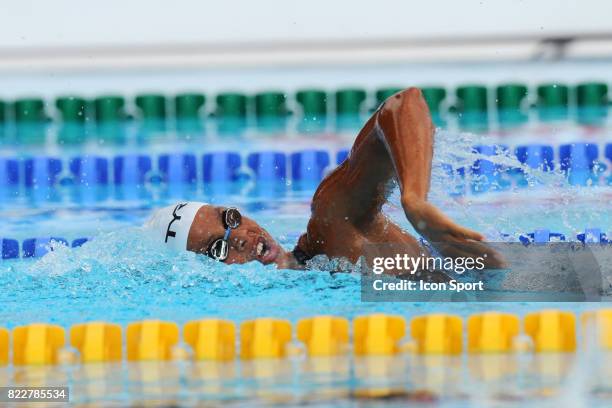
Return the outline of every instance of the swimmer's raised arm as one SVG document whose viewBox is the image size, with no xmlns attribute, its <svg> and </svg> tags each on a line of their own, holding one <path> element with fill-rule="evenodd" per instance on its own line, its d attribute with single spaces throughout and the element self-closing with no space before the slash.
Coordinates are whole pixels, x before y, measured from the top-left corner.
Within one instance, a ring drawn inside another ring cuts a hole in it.
<svg viewBox="0 0 612 408">
<path fill-rule="evenodd" d="M 426 236 L 432 242 L 444 242 L 467 239 L 479 241 L 483 239 L 482 235 L 459 225 L 455 223 L 438 209 L 427 201 L 427 195 L 430 187 L 434 129 L 428 107 L 420 91 L 415 88 L 411 88 L 388 99 L 377 115 L 377 134 L 380 140 L 384 143 L 394 167 L 397 179 L 400 186 L 402 206 L 408 219 L 418 232 Z"/>
<path fill-rule="evenodd" d="M 395 177 L 399 185 L 402 205 L 408 219 L 418 231 L 429 237 L 441 241 L 453 237 L 481 240 L 482 236 L 478 233 L 457 225 L 426 200 L 430 185 L 434 128 L 427 105 L 419 89 L 411 88 L 391 96 L 380 109 L 375 112 L 358 135 L 347 160 L 322 182 L 313 200 L 313 211 L 320 211 L 326 214 L 330 212 L 349 217 L 354 224 L 367 224 L 380 209 L 386 200 L 388 192 L 388 182 Z"/>
<path fill-rule="evenodd" d="M 483 240 L 483 235 L 457 224 L 427 200 L 430 185 L 434 129 L 426 102 L 418 89 L 410 88 L 392 96 L 372 115 L 358 135 L 347 160 L 323 180 L 313 199 L 313 213 L 308 229 L 318 238 L 324 235 L 320 232 L 334 226 L 333 220 L 343 219 L 361 231 L 370 231 L 366 236 L 371 236 L 375 224 L 380 225 L 382 206 L 386 201 L 389 190 L 388 184 L 393 178 L 398 182 L 401 194 L 401 203 L 407 218 L 419 233 L 432 243 L 443 243 L 437 248 L 446 256 L 465 256 L 487 250 L 486 246 L 475 242 Z M 377 241 L 380 234 L 375 234 Z"/>
<path fill-rule="evenodd" d="M 433 138 L 435 130 L 430 115 L 429 110 L 419 90 L 414 87 L 405 91 L 398 93 L 386 100 L 384 104 L 377 112 L 375 116 L 376 122 L 374 135 L 383 143 L 393 166 L 400 189 L 402 199 L 411 202 L 426 201 L 430 185 L 431 171 L 431 165 L 433 154 Z"/>
</svg>

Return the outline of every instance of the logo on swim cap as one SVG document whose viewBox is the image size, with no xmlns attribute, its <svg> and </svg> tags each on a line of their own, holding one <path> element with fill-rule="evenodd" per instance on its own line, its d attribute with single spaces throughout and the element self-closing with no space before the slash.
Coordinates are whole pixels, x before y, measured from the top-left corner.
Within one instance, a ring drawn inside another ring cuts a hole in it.
<svg viewBox="0 0 612 408">
<path fill-rule="evenodd" d="M 190 230 L 196 215 L 201 207 L 208 204 L 201 202 L 180 202 L 155 210 L 144 225 L 153 231 L 153 236 L 160 242 L 171 248 L 179 250 L 186 250 Z"/>
<path fill-rule="evenodd" d="M 181 220 L 181 216 L 177 215 L 177 211 L 181 209 L 187 205 L 189 203 L 178 203 L 175 207 L 172 213 L 173 217 L 173 218 L 169 223 L 166 231 L 165 240 L 164 242 L 167 243 L 168 241 L 168 237 L 176 238 L 176 231 L 173 231 L 170 229 L 173 223 L 178 220 L 179 221 Z"/>
</svg>

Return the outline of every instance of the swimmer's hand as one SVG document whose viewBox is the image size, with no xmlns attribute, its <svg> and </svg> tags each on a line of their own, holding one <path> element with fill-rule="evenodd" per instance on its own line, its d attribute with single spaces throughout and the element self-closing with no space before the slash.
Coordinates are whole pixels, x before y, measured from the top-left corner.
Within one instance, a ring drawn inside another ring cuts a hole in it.
<svg viewBox="0 0 612 408">
<path fill-rule="evenodd" d="M 503 256 L 489 246 L 481 242 L 485 237 L 481 234 L 457 224 L 435 206 L 427 201 L 413 197 L 402 198 L 402 203 L 406 216 L 416 230 L 441 252 L 443 256 L 456 257 L 481 257 L 486 254 L 485 268 L 502 268 L 506 265 Z"/>
<path fill-rule="evenodd" d="M 434 242 L 463 241 L 468 240 L 481 241 L 485 239 L 480 233 L 461 226 L 457 224 L 453 221 L 440 210 L 429 202 L 422 200 L 408 199 L 410 200 L 402 200 L 402 205 L 408 219 L 417 231 L 427 237 L 429 241 Z"/>
</svg>

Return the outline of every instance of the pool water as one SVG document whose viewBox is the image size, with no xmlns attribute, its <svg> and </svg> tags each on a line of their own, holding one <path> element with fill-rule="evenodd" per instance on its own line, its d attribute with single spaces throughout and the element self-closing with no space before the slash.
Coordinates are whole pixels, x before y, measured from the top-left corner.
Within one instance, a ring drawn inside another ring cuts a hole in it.
<svg viewBox="0 0 612 408">
<path fill-rule="evenodd" d="M 126 210 L 97 208 L 93 209 L 14 212 L 24 218 L 11 226 L 12 237 L 28 236 L 35 227 L 66 238 L 85 236 L 94 238 L 78 249 L 57 245 L 52 252 L 37 260 L 6 260 L 1 263 L 0 282 L 4 288 L 0 318 L 9 327 L 37 321 L 48 321 L 66 326 L 86 320 L 105 320 L 121 323 L 151 317 L 182 322 L 204 316 L 215 316 L 238 321 L 263 316 L 276 316 L 294 320 L 314 314 L 332 313 L 350 317 L 374 311 L 392 312 L 409 315 L 452 308 L 457 313 L 468 314 L 478 310 L 500 309 L 509 310 L 541 308 L 542 305 L 489 304 L 475 305 L 364 303 L 360 301 L 360 277 L 358 273 L 330 274 L 322 270 L 304 271 L 277 270 L 274 265 L 266 266 L 256 263 L 227 266 L 190 252 L 176 253 L 153 241 L 140 226 L 151 211 L 146 207 Z M 586 225 L 605 225 L 609 213 L 605 212 L 598 218 L 582 202 L 550 209 L 543 215 L 538 202 L 526 206 L 524 201 L 521 206 L 502 204 L 493 205 L 473 204 L 464 212 L 451 208 L 450 214 L 460 222 L 484 232 L 493 240 L 500 239 L 496 231 L 523 232 L 539 227 L 578 231 Z M 272 233 L 287 250 L 293 249 L 298 235 L 305 229 L 308 218 L 308 201 L 305 197 L 274 203 L 244 199 L 231 202 L 253 217 Z M 390 207 L 388 212 L 404 226 L 409 227 L 398 207 Z M 572 310 L 584 306 L 571 304 Z"/>
<path fill-rule="evenodd" d="M 126 199 L 111 186 L 67 185 L 21 191 L 1 201 L 2 236 L 18 239 L 49 236 L 66 238 L 69 242 L 78 237 L 94 238 L 79 248 L 57 247 L 43 258 L 32 260 L 5 260 L 0 263 L 0 281 L 5 289 L 0 296 L 2 322 L 9 327 L 41 320 L 67 325 L 87 320 L 100 319 L 121 323 L 148 317 L 169 318 L 182 322 L 201 316 L 217 316 L 238 321 L 260 316 L 271 315 L 295 320 L 303 316 L 333 311 L 337 314 L 350 317 L 376 310 L 411 314 L 450 309 L 464 315 L 483 308 L 530 309 L 541 305 L 516 305 L 372 304 L 362 303 L 359 294 L 359 277 L 357 273 L 330 274 L 320 271 L 285 271 L 256 263 L 226 266 L 192 253 L 171 253 L 149 239 L 140 227 L 153 209 L 184 199 L 205 201 L 221 205 L 235 205 L 270 231 L 286 249 L 291 250 L 308 222 L 310 200 L 316 184 L 301 186 L 284 181 L 261 187 L 245 181 L 207 187 L 198 185 L 154 183 Z M 470 148 L 491 140 L 479 135 L 439 131 L 437 135 L 430 199 L 459 223 L 484 233 L 490 241 L 516 240 L 520 234 L 544 228 L 563 233 L 571 240 L 586 228 L 599 227 L 606 233 L 612 224 L 608 207 L 611 191 L 607 185 L 585 187 L 569 185 L 561 173 L 529 169 L 530 185 L 482 194 L 449 195 L 456 178 L 443 170 L 443 165 L 464 166 L 481 157 Z M 150 143 L 146 150 L 152 156 L 167 152 L 256 151 L 273 148 L 282 151 L 298 151 L 312 145 L 314 136 L 280 138 L 275 140 L 225 139 L 174 141 L 170 136 Z M 351 145 L 348 135 L 323 135 L 316 139 L 318 148 L 334 152 Z M 405 219 L 395 191 L 384 211 L 409 231 L 415 232 Z M 130 151 L 129 147 L 108 146 L 97 154 L 110 156 Z M 501 154 L 488 159 L 508 166 L 519 165 L 515 158 Z M 87 200 L 82 197 L 97 189 L 104 192 Z M 68 149 L 59 157 L 73 157 L 76 151 Z M 48 147 L 48 156 L 58 153 L 53 147 Z M 511 145 L 511 138 L 503 142 Z M 572 309 L 584 307 L 577 304 Z"/>
<path fill-rule="evenodd" d="M 600 308 L 602 304 L 580 303 L 370 303 L 361 301 L 360 275 L 348 265 L 346 273 L 328 273 L 330 265 L 322 260 L 306 271 L 281 270 L 256 263 L 228 266 L 189 252 L 174 253 L 155 242 L 140 227 L 153 209 L 183 199 L 206 201 L 216 204 L 236 206 L 269 230 L 287 250 L 292 249 L 307 223 L 313 186 L 292 185 L 285 182 L 263 188 L 239 180 L 233 184 L 210 189 L 201 186 L 153 184 L 142 194 L 130 195 L 127 200 L 111 187 L 101 189 L 101 196 L 90 194 L 95 187 L 68 184 L 39 191 L 20 191 L 1 200 L 2 236 L 20 240 L 41 236 L 59 236 L 69 240 L 83 237 L 92 238 L 78 249 L 57 245 L 42 258 L 5 260 L 0 263 L 0 322 L 7 328 L 40 321 L 67 326 L 77 323 L 99 320 L 122 324 L 149 318 L 182 322 L 205 317 L 225 318 L 237 323 L 258 317 L 269 316 L 295 321 L 305 317 L 330 314 L 349 318 L 370 313 L 396 313 L 407 318 L 433 312 L 453 313 L 465 317 L 473 313 L 494 310 L 519 314 L 550 307 L 577 312 Z M 562 174 L 530 170 L 533 183 L 505 191 L 480 194 L 449 195 L 449 184 L 456 181 L 444 171 L 443 164 L 459 167 L 480 157 L 465 147 L 482 143 L 482 136 L 440 132 L 437 137 L 431 200 L 458 222 L 482 232 L 492 241 L 517 240 L 519 235 L 540 228 L 561 232 L 573 239 L 586 228 L 597 226 L 607 233 L 612 225 L 609 207 L 611 188 L 605 185 L 585 187 L 569 185 Z M 208 145 L 196 140 L 151 143 L 146 150 L 152 155 L 170 151 L 255 151 L 272 147 L 276 150 L 293 151 L 313 146 L 312 136 L 285 140 L 215 140 Z M 282 395 L 306 395 L 313 385 L 296 377 L 284 380 L 278 375 L 260 387 L 233 378 L 209 395 L 212 400 L 235 398 L 238 405 L 255 396 L 262 397 L 268 385 L 282 404 Z M 431 389 L 430 379 L 448 392 L 452 377 L 470 369 L 466 361 L 441 360 L 397 362 L 397 376 L 410 376 L 418 383 L 420 369 L 432 377 L 421 385 Z M 352 405 L 352 397 L 341 392 L 360 379 L 354 375 L 360 368 L 352 365 L 349 376 L 331 385 L 328 378 L 324 381 L 330 395 L 340 391 L 338 404 Z M 185 372 L 197 369 L 197 365 L 177 364 L 168 369 L 156 364 L 151 370 L 163 377 L 179 370 L 173 381 L 180 383 L 194 378 Z M 351 137 L 321 136 L 316 147 L 335 152 L 350 145 Z M 411 232 L 395 192 L 385 209 L 391 217 Z M 474 383 L 452 397 L 452 406 L 463 406 L 461 395 L 473 394 Z M 105 146 L 100 153 L 112 155 L 129 151 L 129 147 Z M 515 159 L 502 155 L 487 158 L 495 163 L 519 165 Z M 67 368 L 70 377 L 76 384 L 81 377 Z M 364 370 L 376 370 L 377 363 L 366 362 Z M 321 395 L 319 403 L 325 406 L 331 403 Z M 75 153 L 69 149 L 60 154 L 67 157 Z M 123 390 L 117 398 L 128 400 Z M 453 373 L 440 374 L 441 367 Z M 58 153 L 52 147 L 46 154 Z M 236 397 L 237 388 L 245 392 Z M 566 380 L 555 379 L 557 385 Z M 388 382 L 393 375 L 383 377 Z"/>
</svg>

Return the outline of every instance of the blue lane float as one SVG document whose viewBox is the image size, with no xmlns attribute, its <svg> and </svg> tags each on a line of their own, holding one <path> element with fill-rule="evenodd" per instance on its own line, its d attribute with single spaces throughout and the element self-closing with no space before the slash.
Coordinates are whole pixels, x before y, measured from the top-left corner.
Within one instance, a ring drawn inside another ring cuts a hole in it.
<svg viewBox="0 0 612 408">
<path fill-rule="evenodd" d="M 70 172 L 76 184 L 91 186 L 96 185 L 104 185 L 108 184 L 108 175 L 109 171 L 108 166 L 108 159 L 101 157 L 83 156 L 85 157 L 76 157 L 72 159 L 69 164 Z"/>
<path fill-rule="evenodd" d="M 19 257 L 19 243 L 17 240 L 8 238 L 0 238 L 2 253 L 2 259 L 13 259 Z"/>
<path fill-rule="evenodd" d="M 550 172 L 554 170 L 554 149 L 552 146 L 540 144 L 531 144 L 527 145 L 516 146 L 514 153 L 518 161 L 528 168 L 519 167 L 511 170 L 512 175 L 517 177 L 515 179 L 517 186 L 524 187 L 537 182 L 534 178 L 529 179 L 529 169 L 538 170 L 536 171 Z"/>
<path fill-rule="evenodd" d="M 450 182 L 445 184 L 446 190 L 449 195 L 454 196 L 461 196 L 465 195 L 466 191 L 465 167 L 455 167 L 446 163 L 441 164 L 443 170 L 450 180 Z"/>
<path fill-rule="evenodd" d="M 56 237 L 40 237 L 38 238 L 32 238 L 24 240 L 22 244 L 22 254 L 23 258 L 36 258 L 41 257 L 51 251 L 51 243 L 58 243 L 67 246 L 69 246 L 67 239 Z"/>
<path fill-rule="evenodd" d="M 538 229 L 533 232 L 525 234 L 519 236 L 519 241 L 524 244 L 535 243 L 545 243 L 559 241 L 566 241 L 566 237 L 564 234 L 557 232 L 552 232 L 548 229 Z"/>
<path fill-rule="evenodd" d="M 86 237 L 76 238 L 69 244 L 68 240 L 58 237 L 41 237 L 25 239 L 21 244 L 22 252 L 22 258 L 38 258 L 48 253 L 52 242 L 56 242 L 74 248 L 80 247 L 93 238 Z M 526 245 L 534 243 L 567 242 L 566 235 L 559 232 L 552 232 L 548 229 L 537 229 L 532 232 L 520 235 L 518 241 Z M 586 228 L 584 232 L 576 235 L 576 241 L 584 243 L 603 243 L 607 244 L 612 243 L 607 234 L 603 232 L 601 228 L 597 227 Z M 20 244 L 18 240 L 9 238 L 0 238 L 2 253 L 2 259 L 15 259 L 20 257 Z M 300 236 L 301 232 L 287 233 L 283 238 L 283 242 L 292 242 Z M 510 237 L 510 234 L 501 234 L 505 236 Z"/>
<path fill-rule="evenodd" d="M 72 241 L 71 246 L 73 248 L 74 248 L 80 247 L 91 239 L 88 238 L 77 238 Z"/>
<path fill-rule="evenodd" d="M 63 177 L 62 160 L 52 157 L 38 157 L 22 160 L 11 158 L 0 158 L 0 187 L 19 187 L 22 182 L 27 187 L 50 187 L 72 180 L 76 185 L 97 186 L 106 186 L 111 178 L 115 185 L 129 188 L 161 181 L 169 185 L 197 184 L 203 182 L 207 184 L 234 182 L 251 176 L 254 181 L 266 183 L 290 180 L 297 185 L 303 184 L 309 186 L 320 181 L 331 166 L 346 160 L 350 150 L 343 149 L 334 154 L 324 150 L 308 150 L 289 153 L 278 151 L 266 151 L 250 153 L 243 159 L 240 153 L 230 151 L 205 153 L 201 161 L 192 153 L 163 154 L 157 157 L 139 154 L 119 155 L 111 159 L 98 156 L 78 156 L 70 159 L 67 166 L 71 176 Z M 604 154 L 599 161 L 599 146 L 591 143 L 572 143 L 559 146 L 559 160 L 555 161 L 553 146 L 541 144 L 521 145 L 512 150 L 514 156 L 526 167 L 547 172 L 558 168 L 566 174 L 570 183 L 574 185 L 596 185 L 605 166 L 604 159 L 612 161 L 612 142 L 601 148 Z M 497 164 L 485 157 L 508 154 L 508 147 L 501 145 L 481 145 L 473 147 L 473 151 L 481 156 L 470 166 L 456 169 L 447 164 L 442 165 L 449 175 L 464 180 L 469 170 L 472 182 L 469 191 L 476 193 L 508 190 L 512 185 L 525 186 L 527 182 L 527 168 L 508 168 L 505 164 Z M 465 194 L 461 185 L 450 194 Z M 607 181 L 612 184 L 612 174 Z"/>
<path fill-rule="evenodd" d="M 472 183 L 472 192 L 477 193 L 482 193 L 490 191 L 496 191 L 505 190 L 510 188 L 510 181 L 503 178 L 505 171 L 504 166 L 485 159 L 477 159 L 471 167 L 471 172 L 474 177 Z M 481 155 L 488 156 L 507 155 L 509 150 L 508 146 L 500 145 L 480 145 L 473 148 L 474 152 Z"/>
<path fill-rule="evenodd" d="M 605 152 L 604 154 L 609 163 L 608 168 L 612 167 L 612 143 L 608 143 L 605 147 Z M 612 174 L 609 174 L 607 182 L 608 185 L 612 185 Z"/>
<path fill-rule="evenodd" d="M 279 181 L 283 182 L 286 181 L 287 175 L 286 155 L 283 152 L 267 151 L 265 152 L 260 152 L 252 153 L 247 156 L 247 165 L 254 175 L 255 180 L 258 182 L 271 183 Z"/>
<path fill-rule="evenodd" d="M 151 158 L 145 155 L 122 155 L 114 158 L 113 165 L 114 181 L 116 185 L 142 185 L 146 182 L 146 178 L 152 168 Z"/>
<path fill-rule="evenodd" d="M 37 157 L 35 158 L 30 158 L 25 160 L 24 168 L 25 176 L 25 186 L 30 187 L 38 186 L 41 187 L 47 187 L 55 185 L 62 170 L 62 163 L 60 159 L 48 157 Z"/>
<path fill-rule="evenodd" d="M 239 154 L 234 152 L 216 152 L 204 154 L 202 159 L 203 163 L 203 179 L 204 183 L 224 183 L 237 181 L 239 178 L 239 172 L 241 165 L 241 158 Z"/>
<path fill-rule="evenodd" d="M 575 185 L 580 185 L 585 186 L 591 184 L 596 184 L 597 180 L 597 176 L 595 167 L 599 153 L 598 145 L 587 143 L 572 143 L 559 146 L 560 168 L 566 175 L 570 184 Z"/>
<path fill-rule="evenodd" d="M 345 161 L 348 157 L 349 153 L 349 150 L 348 149 L 344 149 L 339 151 L 338 151 L 336 155 L 336 164 L 338 164 L 338 165 Z"/>
<path fill-rule="evenodd" d="M 600 228 L 587 228 L 584 233 L 577 234 L 577 240 L 583 243 L 609 243 L 611 242 L 608 238 L 606 234 L 602 232 Z"/>
<path fill-rule="evenodd" d="M 19 164 L 16 159 L 12 159 L 0 158 L 0 186 L 15 186 L 19 185 L 20 180 L 19 173 Z"/>
<path fill-rule="evenodd" d="M 158 169 L 162 177 L 162 181 L 169 184 L 176 183 L 184 183 L 191 184 L 196 182 L 197 178 L 197 173 L 196 156 L 192 154 L 164 154 L 159 157 L 158 162 Z"/>
<path fill-rule="evenodd" d="M 319 150 L 307 150 L 299 152 L 292 153 L 291 158 L 292 180 L 303 183 L 319 182 L 323 177 L 326 170 L 330 163 L 329 155 L 327 151 Z"/>
<path fill-rule="evenodd" d="M 531 144 L 529 145 L 524 145 L 516 147 L 515 152 L 518 161 L 530 168 L 547 172 L 554 170 L 554 150 L 552 146 L 540 144 Z"/>
</svg>

